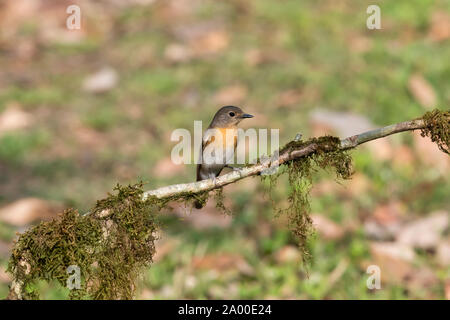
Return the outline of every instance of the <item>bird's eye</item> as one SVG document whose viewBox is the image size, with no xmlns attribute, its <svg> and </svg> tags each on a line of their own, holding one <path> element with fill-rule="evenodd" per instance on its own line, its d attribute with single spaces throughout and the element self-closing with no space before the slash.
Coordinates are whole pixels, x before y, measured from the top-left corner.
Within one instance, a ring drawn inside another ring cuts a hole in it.
<svg viewBox="0 0 450 320">
<path fill-rule="evenodd" d="M 229 116 L 234 117 L 235 115 L 235 113 L 233 112 L 229 112 Z"/>
</svg>

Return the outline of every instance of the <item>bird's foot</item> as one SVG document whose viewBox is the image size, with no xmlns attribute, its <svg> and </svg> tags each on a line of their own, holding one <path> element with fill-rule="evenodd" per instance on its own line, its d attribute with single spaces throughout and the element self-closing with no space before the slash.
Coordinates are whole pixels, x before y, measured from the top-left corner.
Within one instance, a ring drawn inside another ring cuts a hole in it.
<svg viewBox="0 0 450 320">
<path fill-rule="evenodd" d="M 225 165 L 226 168 L 229 168 L 233 170 L 233 171 L 237 171 L 239 172 L 243 169 L 239 167 L 235 167 L 230 165 Z"/>
</svg>

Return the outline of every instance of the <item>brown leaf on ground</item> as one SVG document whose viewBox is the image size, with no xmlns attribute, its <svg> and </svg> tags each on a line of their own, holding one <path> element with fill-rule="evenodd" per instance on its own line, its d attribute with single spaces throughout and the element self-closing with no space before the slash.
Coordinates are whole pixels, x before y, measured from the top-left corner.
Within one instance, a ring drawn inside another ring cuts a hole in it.
<svg viewBox="0 0 450 320">
<path fill-rule="evenodd" d="M 157 4 L 159 5 L 155 7 L 158 16 L 164 21 L 175 21 L 179 22 L 190 16 L 199 6 L 199 1 L 195 0 L 167 0 Z M 149 0 L 138 0 L 141 1 L 151 1 Z M 154 2 L 156 0 L 150 0 Z"/>
<path fill-rule="evenodd" d="M 337 192 L 343 187 L 339 185 L 339 184 L 332 180 L 326 179 L 314 184 L 312 187 L 311 191 L 311 195 L 314 197 L 320 196 L 322 195 L 333 194 Z"/>
<path fill-rule="evenodd" d="M 381 278 L 383 282 L 398 283 L 406 281 L 414 271 L 412 264 L 415 257 L 415 254 L 411 247 L 393 242 L 386 242 L 380 243 L 374 242 L 370 244 L 370 251 L 372 258 L 369 264 L 377 265 L 381 271 Z"/>
<path fill-rule="evenodd" d="M 376 207 L 372 215 L 365 221 L 364 225 L 364 229 L 368 237 L 373 239 L 386 241 L 387 240 L 393 240 L 396 234 L 401 227 L 402 219 L 406 211 L 406 206 L 402 203 L 397 201 L 393 201 L 387 204 L 383 204 Z"/>
<path fill-rule="evenodd" d="M 373 43 L 371 38 L 362 35 L 356 34 L 352 34 L 348 37 L 347 42 L 349 47 L 351 51 L 358 53 L 364 53 L 371 50 Z"/>
<path fill-rule="evenodd" d="M 437 101 L 437 97 L 433 87 L 431 85 L 421 74 L 415 74 L 410 77 L 408 85 L 410 93 L 411 93 L 417 102 L 427 109 L 430 109 L 436 106 Z"/>
<path fill-rule="evenodd" d="M 83 90 L 93 93 L 101 93 L 109 91 L 114 88 L 117 84 L 119 79 L 117 72 L 113 68 L 109 67 L 106 67 L 89 76 L 84 80 L 83 85 Z"/>
<path fill-rule="evenodd" d="M 389 225 L 398 223 L 401 221 L 401 217 L 405 215 L 406 211 L 406 207 L 402 202 L 396 201 L 391 201 L 391 202 L 377 206 L 373 214 L 373 217 L 377 223 L 384 225 Z"/>
<path fill-rule="evenodd" d="M 445 282 L 445 298 L 448 300 L 450 300 L 450 279 L 447 279 Z"/>
<path fill-rule="evenodd" d="M 0 209 L 0 221 L 11 225 L 18 226 L 24 226 L 36 221 L 44 220 L 48 220 L 54 217 L 63 210 L 62 206 L 54 204 L 44 200 L 36 198 L 24 198 L 5 206 Z"/>
<path fill-rule="evenodd" d="M 165 178 L 172 177 L 176 175 L 179 175 L 185 172 L 186 168 L 186 166 L 182 164 L 175 164 L 170 157 L 169 157 L 162 159 L 157 162 L 153 169 L 153 173 L 155 177 L 161 178 Z"/>
<path fill-rule="evenodd" d="M 262 51 L 257 49 L 249 49 L 245 54 L 245 60 L 248 65 L 252 66 L 256 66 L 263 63 L 264 61 L 264 56 Z"/>
<path fill-rule="evenodd" d="M 179 242 L 177 239 L 169 237 L 165 234 L 164 237 L 162 237 L 155 242 L 155 253 L 153 257 L 153 262 L 158 262 L 168 255 L 171 254 L 178 244 Z"/>
<path fill-rule="evenodd" d="M 275 254 L 275 259 L 277 263 L 282 264 L 293 262 L 299 262 L 301 258 L 301 254 L 298 248 L 294 246 L 290 245 L 286 245 L 278 250 Z"/>
<path fill-rule="evenodd" d="M 437 11 L 432 14 L 430 28 L 428 33 L 428 37 L 433 41 L 437 42 L 446 40 L 450 38 L 450 16 L 448 13 L 441 11 Z"/>
<path fill-rule="evenodd" d="M 296 105 L 301 101 L 302 97 L 302 92 L 299 90 L 295 89 L 291 89 L 291 90 L 284 91 L 280 93 L 276 99 L 276 100 L 275 104 L 280 107 L 287 107 Z"/>
<path fill-rule="evenodd" d="M 220 273 L 230 271 L 234 271 L 236 270 L 243 274 L 250 275 L 254 274 L 254 269 L 248 263 L 241 255 L 228 253 L 214 253 L 216 254 L 211 254 L 200 257 L 195 257 L 192 261 L 192 267 L 195 269 L 201 269 L 214 270 Z"/>
<path fill-rule="evenodd" d="M 143 288 L 138 297 L 139 300 L 155 300 L 155 295 L 152 290 L 151 290 L 147 288 Z"/>
<path fill-rule="evenodd" d="M 402 167 L 404 166 L 413 164 L 415 160 L 414 154 L 412 150 L 409 146 L 403 145 L 401 145 L 395 148 L 395 154 L 392 159 L 394 163 L 397 167 Z"/>
<path fill-rule="evenodd" d="M 13 1 L 4 1 L 0 2 L 0 28 L 2 31 L 2 37 L 8 38 L 14 35 L 23 23 L 27 20 L 32 19 L 33 16 L 37 11 L 40 5 L 40 1 L 18 0 Z"/>
<path fill-rule="evenodd" d="M 450 157 L 446 154 L 439 150 L 438 146 L 427 137 L 422 137 L 418 131 L 413 132 L 413 137 L 415 152 L 421 161 L 425 164 L 433 167 L 439 170 L 439 172 L 443 175 L 447 174 L 450 169 Z"/>
<path fill-rule="evenodd" d="M 443 231 L 449 226 L 449 213 L 445 211 L 438 211 L 427 216 L 409 223 L 403 226 L 397 234 L 396 238 L 398 242 L 409 246 L 424 249 L 431 249 L 436 247 L 439 243 L 441 239 Z"/>
<path fill-rule="evenodd" d="M 311 217 L 313 221 L 314 226 L 318 232 L 321 237 L 326 240 L 334 240 L 341 239 L 345 235 L 345 231 L 343 227 L 333 221 L 322 215 L 318 214 L 312 214 Z"/>
<path fill-rule="evenodd" d="M 351 179 L 347 180 L 341 182 L 342 186 L 340 189 L 343 194 L 347 195 L 351 198 L 354 199 L 353 198 L 365 193 L 370 189 L 371 185 L 371 184 L 367 176 L 362 173 L 358 172 L 356 172 L 356 173 L 352 175 Z"/>
<path fill-rule="evenodd" d="M 400 243 L 392 242 L 386 242 L 380 243 L 372 242 L 370 245 L 370 251 L 373 259 L 365 265 L 377 265 L 380 269 L 382 282 L 385 282 L 395 284 L 401 284 L 413 290 L 421 289 L 425 287 L 430 287 L 435 285 L 438 283 L 438 279 L 431 269 L 424 266 L 414 268 L 415 254 L 411 247 Z"/>
<path fill-rule="evenodd" d="M 212 30 L 200 36 L 193 39 L 190 43 L 190 47 L 196 56 L 201 56 L 215 54 L 220 53 L 228 47 L 230 41 L 229 36 L 227 32 L 223 30 Z"/>
<path fill-rule="evenodd" d="M 193 55 L 191 49 L 186 46 L 185 46 L 181 44 L 176 43 L 168 45 L 165 49 L 164 56 L 164 57 L 171 62 L 178 63 L 187 62 L 193 58 Z"/>
<path fill-rule="evenodd" d="M 20 105 L 15 103 L 10 103 L 12 104 L 7 105 L 6 109 L 0 114 L 0 135 L 6 132 L 26 128 L 30 126 L 32 122 L 32 115 L 20 109 Z"/>
<path fill-rule="evenodd" d="M 238 105 L 243 102 L 246 97 L 247 97 L 248 91 L 247 87 L 246 87 L 242 85 L 232 85 L 221 89 L 215 94 L 214 99 L 215 103 L 219 105 Z"/>
<path fill-rule="evenodd" d="M 103 147 L 107 143 L 107 139 L 103 133 L 89 127 L 85 126 L 80 123 L 74 123 L 72 127 L 72 131 L 73 135 L 79 144 L 80 144 L 84 147 L 95 148 L 99 148 Z"/>
<path fill-rule="evenodd" d="M 448 241 L 444 241 L 440 242 L 437 248 L 436 253 L 436 257 L 437 261 L 441 266 L 445 267 L 449 267 L 450 265 L 450 240 L 446 240 Z"/>
</svg>

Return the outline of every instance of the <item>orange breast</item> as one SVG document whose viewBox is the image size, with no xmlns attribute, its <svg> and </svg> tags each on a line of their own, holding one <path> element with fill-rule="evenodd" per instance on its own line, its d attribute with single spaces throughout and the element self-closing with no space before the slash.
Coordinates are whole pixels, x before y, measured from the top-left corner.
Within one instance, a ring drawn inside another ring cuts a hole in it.
<svg viewBox="0 0 450 320">
<path fill-rule="evenodd" d="M 219 128 L 222 138 L 223 147 L 227 149 L 230 148 L 236 148 L 237 142 L 237 129 L 235 128 Z M 227 137 L 228 139 L 230 141 L 227 141 Z"/>
</svg>

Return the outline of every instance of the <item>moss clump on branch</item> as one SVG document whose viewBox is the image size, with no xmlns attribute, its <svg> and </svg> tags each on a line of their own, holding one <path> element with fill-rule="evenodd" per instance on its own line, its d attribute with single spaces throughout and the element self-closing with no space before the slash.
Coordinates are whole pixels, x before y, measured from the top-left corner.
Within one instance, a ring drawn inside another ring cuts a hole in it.
<svg viewBox="0 0 450 320">
<path fill-rule="evenodd" d="M 425 113 L 422 118 L 426 124 L 425 128 L 421 130 L 421 134 L 423 137 L 428 136 L 431 140 L 437 144 L 440 150 L 450 155 L 450 111 L 441 111 L 435 108 L 435 110 Z"/>
<path fill-rule="evenodd" d="M 306 156 L 289 161 L 276 175 L 268 176 L 270 180 L 270 188 L 273 188 L 279 176 L 287 171 L 290 190 L 288 198 L 289 206 L 283 209 L 276 209 L 278 214 L 287 214 L 291 231 L 298 242 L 299 247 L 302 252 L 303 261 L 308 262 L 310 258 L 307 242 L 310 237 L 314 232 L 314 228 L 309 214 L 310 210 L 309 196 L 312 185 L 312 181 L 313 173 L 319 169 L 323 169 L 327 170 L 331 168 L 339 179 L 349 179 L 352 174 L 352 159 L 348 152 L 340 149 L 340 141 L 337 137 L 325 136 L 324 137 L 312 138 L 306 141 L 293 141 L 289 143 L 281 149 L 280 154 L 289 153 L 295 150 L 300 150 L 304 147 L 314 145 L 314 152 Z"/>
<path fill-rule="evenodd" d="M 142 183 L 134 186 L 122 187 L 118 185 L 115 189 L 117 192 L 98 202 L 89 215 L 81 215 L 73 209 L 67 210 L 54 220 L 42 223 L 21 235 L 15 244 L 9 264 L 9 271 L 15 275 L 16 281 L 23 283 L 23 298 L 38 298 L 34 283 L 39 280 L 49 281 L 55 279 L 64 287 L 69 276 L 67 269 L 70 265 L 77 265 L 80 269 L 82 284 L 81 289 L 70 291 L 69 298 L 114 299 L 131 299 L 136 288 L 136 281 L 142 268 L 150 264 L 155 251 L 154 244 L 158 227 L 156 215 L 159 202 L 152 198 L 142 202 Z"/>
</svg>

